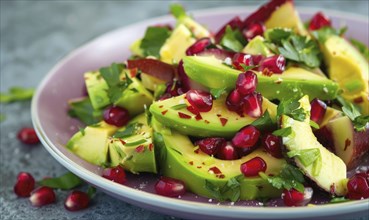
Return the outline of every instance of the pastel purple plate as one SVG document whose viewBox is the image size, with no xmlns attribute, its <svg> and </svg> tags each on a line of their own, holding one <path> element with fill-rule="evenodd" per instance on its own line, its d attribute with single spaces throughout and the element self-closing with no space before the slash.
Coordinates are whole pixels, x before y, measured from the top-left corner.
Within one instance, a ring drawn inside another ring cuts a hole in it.
<svg viewBox="0 0 369 220">
<path fill-rule="evenodd" d="M 83 73 L 92 70 L 109 65 L 113 62 L 122 62 L 130 56 L 129 48 L 131 43 L 143 36 L 147 26 L 162 23 L 174 23 L 174 19 L 170 16 L 163 16 L 138 23 L 113 31 L 95 39 L 74 51 L 64 58 L 51 70 L 40 84 L 32 102 L 32 117 L 34 126 L 43 144 L 53 157 L 69 170 L 90 183 L 109 194 L 124 201 L 152 210 L 179 217 L 201 219 L 209 218 L 214 219 L 275 219 L 318 218 L 327 217 L 335 219 L 346 216 L 351 218 L 364 215 L 368 211 L 369 199 L 345 203 L 291 208 L 277 206 L 282 203 L 278 199 L 270 202 L 268 207 L 264 207 L 257 201 L 244 201 L 233 204 L 229 202 L 219 204 L 217 202 L 188 193 L 180 199 L 169 198 L 156 195 L 152 189 L 158 176 L 149 174 L 129 175 L 127 185 L 120 185 L 101 177 L 101 168 L 86 162 L 65 149 L 64 145 L 77 130 L 81 124 L 67 115 L 67 100 L 83 96 Z M 236 15 L 245 17 L 256 8 L 230 7 L 229 8 L 213 9 L 192 12 L 195 18 L 201 23 L 207 25 L 210 29 L 215 31 L 219 28 L 219 24 L 223 24 Z M 348 38 L 353 37 L 363 42 L 368 42 L 368 29 L 362 27 L 369 27 L 367 18 L 340 12 L 324 11 L 332 17 L 334 26 L 348 25 Z M 318 9 L 305 9 L 299 10 L 303 20 L 311 17 Z M 313 203 L 321 204 L 323 200 L 319 195 L 314 198 Z"/>
</svg>

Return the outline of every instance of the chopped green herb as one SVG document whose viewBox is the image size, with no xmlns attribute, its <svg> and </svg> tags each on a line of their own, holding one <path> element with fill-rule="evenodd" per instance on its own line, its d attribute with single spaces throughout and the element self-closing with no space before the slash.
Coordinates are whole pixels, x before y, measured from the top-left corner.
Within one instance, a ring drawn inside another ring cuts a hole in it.
<svg viewBox="0 0 369 220">
<path fill-rule="evenodd" d="M 243 49 L 247 42 L 246 41 L 242 34 L 238 29 L 232 30 L 232 28 L 228 25 L 226 28 L 225 33 L 222 39 L 221 40 L 220 44 L 224 47 L 231 50 L 236 52 L 240 52 Z"/>
<path fill-rule="evenodd" d="M 147 142 L 147 140 L 145 139 L 141 139 L 133 142 L 127 143 L 126 142 L 125 146 L 134 146 L 142 144 Z"/>
<path fill-rule="evenodd" d="M 248 66 L 242 63 L 239 65 L 243 68 L 244 72 L 246 72 L 257 67 L 258 67 L 258 65 L 254 66 Z"/>
<path fill-rule="evenodd" d="M 50 178 L 44 179 L 38 182 L 39 184 L 43 186 L 47 186 L 52 188 L 57 189 L 67 190 L 72 189 L 84 183 L 83 182 L 79 177 L 74 174 L 70 172 L 67 172 L 67 173 L 59 177 L 55 178 Z"/>
<path fill-rule="evenodd" d="M 79 128 L 80 133 L 81 131 L 82 136 L 86 135 L 85 134 L 85 128 Z"/>
<path fill-rule="evenodd" d="M 174 110 L 178 110 L 186 108 L 188 106 L 185 104 L 178 104 L 176 105 L 175 105 L 171 107 L 170 108 Z"/>
<path fill-rule="evenodd" d="M 300 105 L 299 101 L 295 100 L 282 100 L 278 106 L 277 109 L 277 116 L 286 115 L 296 120 L 300 121 L 304 121 L 306 117 L 306 113 L 302 107 L 300 107 Z"/>
<path fill-rule="evenodd" d="M 359 51 L 369 62 L 369 48 L 363 43 L 355 39 L 351 38 L 350 41 Z"/>
<path fill-rule="evenodd" d="M 77 118 L 85 124 L 88 125 L 94 124 L 102 120 L 102 115 L 103 111 L 101 110 L 95 110 L 92 105 L 90 99 L 87 97 L 83 99 L 78 101 L 74 101 L 69 103 L 70 108 L 68 111 L 68 115 L 72 117 Z"/>
<path fill-rule="evenodd" d="M 317 148 L 310 148 L 312 149 L 307 149 L 295 150 L 289 151 L 287 154 L 289 158 L 296 157 L 299 159 L 299 160 L 305 167 L 309 166 L 315 162 L 320 156 L 320 150 Z"/>
<path fill-rule="evenodd" d="M 148 107 L 146 106 L 148 105 L 144 105 L 145 115 L 147 122 L 146 120 L 147 125 L 151 125 L 152 117 L 152 115 Z"/>
<path fill-rule="evenodd" d="M 173 16 L 178 19 L 179 18 L 186 16 L 186 12 L 183 6 L 180 4 L 178 4 L 174 3 L 170 5 L 170 11 Z"/>
<path fill-rule="evenodd" d="M 342 110 L 346 116 L 348 116 L 352 122 L 354 126 L 355 130 L 360 131 L 364 131 L 366 128 L 369 122 L 369 116 L 363 116 L 359 111 L 352 103 L 348 102 L 341 97 L 339 96 L 338 95 L 337 99 L 342 105 Z"/>
<path fill-rule="evenodd" d="M 212 96 L 216 99 L 217 99 L 223 94 L 226 92 L 226 88 L 217 88 L 219 89 L 212 88 L 214 89 L 210 89 L 210 92 Z"/>
<path fill-rule="evenodd" d="M 136 134 L 137 130 L 143 125 L 139 123 L 131 123 L 133 124 L 129 124 L 123 131 L 118 131 L 114 134 L 113 135 L 114 138 L 125 138 L 133 135 Z"/>
<path fill-rule="evenodd" d="M 160 50 L 163 45 L 169 36 L 170 36 L 171 32 L 168 28 L 164 27 L 148 27 L 145 33 L 144 37 L 141 41 L 140 47 L 142 50 L 144 54 L 144 56 L 153 56 L 159 58 L 160 54 Z"/>
<path fill-rule="evenodd" d="M 263 115 L 251 123 L 251 125 L 255 126 L 257 129 L 262 130 L 267 130 L 272 128 L 275 127 L 276 124 L 273 122 L 271 118 L 268 110 L 266 110 Z"/>
<path fill-rule="evenodd" d="M 334 35 L 341 36 L 347 31 L 347 27 L 344 27 L 339 29 L 335 29 L 331 27 L 324 27 L 320 29 L 312 32 L 312 35 L 321 43 L 325 43 L 325 42 L 330 36 Z"/>
<path fill-rule="evenodd" d="M 8 103 L 18 101 L 28 100 L 32 98 L 35 90 L 32 88 L 31 88 L 12 87 L 11 87 L 7 93 L 0 93 L 0 103 Z"/>
<path fill-rule="evenodd" d="M 207 189 L 212 195 L 215 198 L 219 201 L 223 201 L 230 200 L 233 202 L 238 201 L 240 197 L 240 177 L 243 177 L 243 175 L 239 175 L 241 176 L 234 177 L 229 179 L 226 184 L 225 184 L 221 187 L 212 183 L 211 181 L 205 180 L 205 189 Z"/>
<path fill-rule="evenodd" d="M 165 93 L 166 89 L 166 85 L 164 84 L 160 84 L 155 88 L 154 95 L 154 99 L 157 100 Z"/>
<path fill-rule="evenodd" d="M 285 137 L 290 136 L 288 135 L 292 134 L 292 128 L 290 127 L 285 127 L 287 128 L 282 128 L 274 131 L 272 134 L 276 136 Z"/>
<path fill-rule="evenodd" d="M 351 200 L 344 198 L 346 197 L 335 197 L 331 199 L 330 202 L 331 203 L 338 203 L 347 202 Z"/>
<path fill-rule="evenodd" d="M 310 126 L 316 129 L 319 129 L 320 127 L 315 121 L 311 120 L 310 119 L 309 125 L 310 123 Z"/>
<path fill-rule="evenodd" d="M 120 159 L 124 159 L 124 158 L 126 155 L 123 151 L 119 146 L 115 145 L 115 149 L 118 154 Z"/>
<path fill-rule="evenodd" d="M 265 39 L 268 41 L 272 42 L 276 44 L 281 45 L 282 38 L 283 39 L 288 39 L 293 33 L 291 29 L 283 28 L 275 28 L 271 29 L 268 29 L 264 34 Z"/>
<path fill-rule="evenodd" d="M 322 166 L 322 158 L 320 154 L 317 159 L 315 161 L 313 165 L 313 174 L 314 176 L 318 176 L 320 173 Z"/>
<path fill-rule="evenodd" d="M 87 190 L 87 194 L 91 200 L 92 199 L 95 197 L 96 193 L 96 188 L 92 186 L 89 186 Z"/>
</svg>

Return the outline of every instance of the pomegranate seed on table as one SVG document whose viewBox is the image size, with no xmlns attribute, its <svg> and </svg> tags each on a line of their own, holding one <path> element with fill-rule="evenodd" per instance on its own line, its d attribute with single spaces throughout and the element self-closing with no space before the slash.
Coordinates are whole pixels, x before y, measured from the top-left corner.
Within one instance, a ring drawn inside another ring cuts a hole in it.
<svg viewBox="0 0 369 220">
<path fill-rule="evenodd" d="M 353 200 L 357 200 L 369 198 L 369 183 L 368 178 L 365 178 L 365 175 L 359 174 L 355 174 L 354 176 L 350 178 L 347 184 L 348 193 L 347 193 L 346 197 Z"/>
<path fill-rule="evenodd" d="M 232 64 L 236 69 L 241 70 L 243 71 L 244 69 L 241 64 L 248 66 L 253 66 L 253 56 L 249 54 L 240 53 L 236 53 L 233 57 L 232 60 Z"/>
<path fill-rule="evenodd" d="M 236 83 L 236 88 L 239 93 L 244 96 L 248 95 L 254 92 L 258 83 L 258 79 L 256 74 L 255 73 L 251 71 L 247 71 L 247 72 L 239 74 Z"/>
<path fill-rule="evenodd" d="M 236 113 L 242 114 L 243 109 L 242 104 L 242 97 L 240 93 L 239 93 L 237 89 L 233 90 L 228 94 L 228 95 L 226 99 L 226 105 L 228 109 L 228 110 L 238 112 Z"/>
<path fill-rule="evenodd" d="M 223 145 L 221 146 L 220 147 L 216 156 L 218 158 L 224 160 L 232 160 L 239 159 L 239 157 L 237 151 L 233 145 L 232 142 L 228 141 Z"/>
<path fill-rule="evenodd" d="M 195 142 L 195 145 L 199 147 L 201 151 L 209 155 L 214 155 L 218 152 L 220 147 L 226 143 L 226 140 L 223 138 L 212 137 L 210 138 L 205 138 Z"/>
<path fill-rule="evenodd" d="M 292 188 L 289 190 L 285 189 L 282 194 L 281 196 L 286 206 L 304 206 L 310 202 L 313 194 L 313 189 L 310 187 L 305 187 L 304 191 L 303 193 L 296 190 L 297 189 Z"/>
<path fill-rule="evenodd" d="M 282 55 L 275 55 L 273 56 L 267 57 L 262 60 L 261 61 L 260 65 L 259 70 L 263 72 L 264 71 L 267 69 L 268 72 L 273 72 L 271 73 L 278 74 L 283 73 L 283 72 L 285 69 L 286 61 L 284 56 Z"/>
<path fill-rule="evenodd" d="M 262 114 L 262 99 L 263 101 L 261 94 L 255 92 L 251 94 L 244 97 L 242 103 L 243 101 L 243 113 L 244 113 L 251 117 L 256 118 L 260 117 Z"/>
<path fill-rule="evenodd" d="M 31 192 L 30 200 L 32 205 L 38 207 L 39 207 L 53 203 L 56 201 L 56 196 L 54 190 L 51 188 L 46 186 L 42 186 L 38 188 Z"/>
<path fill-rule="evenodd" d="M 103 170 L 102 175 L 103 177 L 112 181 L 120 184 L 124 184 L 126 181 L 126 175 L 124 169 L 120 166 L 118 164 L 118 166 L 111 168 L 107 168 Z"/>
<path fill-rule="evenodd" d="M 90 199 L 87 193 L 76 190 L 74 191 L 73 191 L 69 194 L 64 202 L 64 207 L 69 211 L 78 211 L 87 208 L 89 204 L 90 200 Z"/>
<path fill-rule="evenodd" d="M 321 12 L 319 12 L 315 14 L 311 20 L 309 26 L 309 30 L 317 30 L 323 27 L 329 27 L 331 26 L 331 22 L 330 19 Z"/>
<path fill-rule="evenodd" d="M 186 55 L 189 56 L 195 55 L 199 53 L 204 51 L 205 49 L 211 45 L 212 45 L 211 39 L 209 38 L 202 38 L 198 40 L 186 50 Z"/>
<path fill-rule="evenodd" d="M 260 131 L 255 127 L 252 125 L 248 125 L 239 130 L 235 135 L 232 140 L 232 144 L 236 147 L 241 148 L 247 148 L 252 147 L 256 144 L 258 140 L 260 135 Z"/>
<path fill-rule="evenodd" d="M 269 133 L 269 134 L 264 135 L 261 142 L 265 150 L 271 155 L 276 158 L 281 158 L 283 157 L 282 152 L 281 141 L 279 137 Z"/>
<path fill-rule="evenodd" d="M 103 117 L 105 122 L 111 125 L 118 126 L 116 127 L 121 127 L 127 124 L 129 120 L 130 119 L 128 110 L 127 110 L 124 108 L 116 106 L 110 106 L 112 107 L 108 107 L 104 112 Z"/>
<path fill-rule="evenodd" d="M 169 197 L 177 197 L 185 194 L 186 190 L 185 189 L 185 185 L 183 181 L 168 177 L 161 176 L 159 181 L 155 184 L 155 190 L 157 194 Z"/>
<path fill-rule="evenodd" d="M 267 164 L 266 163 L 263 159 L 259 157 L 255 157 L 241 164 L 240 169 L 242 173 L 245 177 L 249 177 L 258 176 L 258 173 L 261 172 L 265 172 L 267 168 Z"/>
<path fill-rule="evenodd" d="M 213 103 L 212 95 L 209 93 L 204 91 L 198 90 L 189 90 L 186 94 L 186 98 L 189 103 L 200 112 L 207 112 L 211 110 Z"/>
<path fill-rule="evenodd" d="M 243 32 L 242 31 L 244 37 L 249 41 L 253 39 L 253 38 L 257 36 L 261 36 L 265 33 L 264 32 L 266 29 L 265 25 L 262 23 L 253 23 L 244 29 Z"/>
<path fill-rule="evenodd" d="M 322 120 L 324 117 L 327 107 L 327 105 L 322 101 L 316 98 L 311 102 L 311 112 L 310 119 L 318 124 L 320 124 Z"/>
<path fill-rule="evenodd" d="M 39 143 L 40 141 L 34 129 L 35 128 L 26 127 L 24 128 L 23 128 L 18 132 L 17 137 L 19 140 L 25 144 L 29 144 L 30 145 Z"/>
<path fill-rule="evenodd" d="M 18 175 L 16 184 L 14 186 L 14 192 L 20 197 L 29 197 L 32 191 L 34 190 L 35 186 L 35 181 L 32 175 L 26 172 L 20 172 Z"/>
</svg>

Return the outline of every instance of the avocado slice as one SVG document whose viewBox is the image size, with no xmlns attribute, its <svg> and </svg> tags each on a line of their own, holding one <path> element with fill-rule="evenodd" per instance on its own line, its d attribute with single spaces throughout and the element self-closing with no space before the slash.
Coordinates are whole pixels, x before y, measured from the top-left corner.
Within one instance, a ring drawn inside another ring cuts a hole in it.
<svg viewBox="0 0 369 220">
<path fill-rule="evenodd" d="M 90 72 L 85 72 L 84 77 L 85 83 L 89 97 L 90 97 L 91 103 L 94 109 L 100 109 L 110 104 L 110 101 L 108 95 L 106 91 L 108 90 L 108 85 L 100 74 L 99 71 L 92 71 Z"/>
<path fill-rule="evenodd" d="M 157 121 L 153 119 L 152 124 L 155 131 L 154 136 L 154 141 L 159 155 L 157 158 L 160 169 L 163 175 L 181 180 L 185 183 L 186 189 L 198 195 L 210 198 L 217 198 L 214 194 L 214 188 L 221 188 L 233 181 L 237 180 L 241 184 L 239 188 L 229 190 L 223 195 L 223 199 L 234 199 L 233 195 L 239 193 L 239 199 L 244 200 L 250 200 L 260 198 L 271 198 L 280 196 L 281 190 L 276 189 L 265 180 L 260 177 L 245 177 L 241 174 L 240 167 L 241 164 L 257 156 L 262 158 L 267 164 L 266 175 L 277 175 L 285 164 L 285 160 L 272 157 L 261 149 L 257 149 L 248 155 L 237 160 L 228 161 L 215 158 L 204 153 L 192 144 L 188 136 L 184 135 L 173 130 L 168 132 L 168 129 L 164 127 Z M 213 190 L 206 187 L 210 185 Z"/>
<path fill-rule="evenodd" d="M 262 55 L 267 57 L 273 55 L 273 54 L 270 50 L 266 45 L 265 43 L 265 39 L 261 36 L 257 36 L 252 39 L 252 40 L 248 42 L 244 49 L 241 51 L 244 53 L 254 55 Z"/>
<path fill-rule="evenodd" d="M 318 98 L 324 100 L 330 100 L 335 98 L 338 91 L 338 85 L 334 82 L 302 68 L 296 67 L 289 67 L 286 71 L 281 74 L 274 74 L 270 76 L 266 76 L 258 72 L 258 82 L 257 91 L 261 93 L 266 99 L 277 99 L 281 100 L 286 98 L 301 97 L 308 94 L 311 99 Z M 212 89 L 225 89 L 229 91 L 234 88 L 238 75 L 242 72 L 239 70 L 233 69 L 222 63 L 222 61 L 212 57 L 188 56 L 183 58 L 183 64 L 185 71 L 190 78 L 195 81 L 200 83 L 205 86 Z"/>
<path fill-rule="evenodd" d="M 328 150 L 319 143 L 313 133 L 309 123 L 310 121 L 309 116 L 303 121 L 298 121 L 286 115 L 281 115 L 281 127 L 286 128 L 291 127 L 292 133 L 285 137 L 283 137 L 283 143 L 286 148 L 288 155 L 293 152 L 301 155 L 293 157 L 293 159 L 297 166 L 304 172 L 306 176 L 312 180 L 321 188 L 326 191 L 339 195 L 345 195 L 347 190 L 346 185 L 346 173 L 347 171 L 345 163 L 337 156 Z M 310 112 L 310 105 L 308 96 L 304 96 L 299 101 L 302 108 L 308 113 Z M 307 165 L 303 160 L 310 160 L 312 155 L 307 153 L 303 155 L 303 152 L 315 152 L 316 159 Z"/>
<path fill-rule="evenodd" d="M 246 115 L 242 117 L 235 112 L 228 110 L 225 104 L 226 96 L 223 96 L 213 101 L 212 109 L 208 112 L 200 112 L 201 117 L 200 118 L 189 111 L 185 108 L 190 105 L 186 99 L 184 99 L 186 94 L 153 103 L 150 108 L 150 111 L 158 121 L 168 127 L 173 128 L 187 135 L 202 137 L 216 136 L 217 137 L 231 137 L 240 129 L 246 125 L 251 123 L 257 118 L 253 118 Z M 272 119 L 274 119 L 276 115 L 276 106 L 264 97 L 262 107 L 264 111 L 267 109 Z M 182 114 L 187 117 L 179 117 Z"/>
<path fill-rule="evenodd" d="M 145 114 L 140 114 L 130 121 L 124 129 L 118 130 L 116 134 L 119 137 L 113 137 L 109 138 L 108 143 L 111 166 L 116 166 L 120 164 L 124 169 L 129 171 L 133 173 L 146 172 L 157 173 L 155 157 L 155 150 L 154 146 L 152 142 L 152 128 L 147 124 L 147 120 Z"/>
<path fill-rule="evenodd" d="M 97 124 L 88 126 L 75 134 L 72 137 L 66 144 L 66 148 L 78 156 L 87 161 L 96 165 L 104 165 L 107 161 L 108 145 L 107 141 L 110 136 L 118 130 L 118 127 L 108 124 L 102 121 Z"/>
</svg>

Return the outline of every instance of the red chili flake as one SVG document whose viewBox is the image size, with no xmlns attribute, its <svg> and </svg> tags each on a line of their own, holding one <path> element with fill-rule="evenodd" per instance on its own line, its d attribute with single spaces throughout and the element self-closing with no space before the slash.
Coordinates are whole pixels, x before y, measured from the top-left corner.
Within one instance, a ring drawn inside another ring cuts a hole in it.
<svg viewBox="0 0 369 220">
<path fill-rule="evenodd" d="M 359 98 L 356 98 L 353 100 L 355 104 L 356 102 L 358 104 L 363 102 L 364 101 L 362 97 L 357 97 Z"/>
<path fill-rule="evenodd" d="M 203 121 L 207 124 L 211 123 L 207 120 L 205 120 Z"/>
<path fill-rule="evenodd" d="M 199 169 L 203 167 L 201 166 L 197 166 L 198 169 L 199 167 Z"/>
<path fill-rule="evenodd" d="M 228 121 L 228 119 L 224 118 L 220 118 L 220 119 L 222 126 L 225 126 Z"/>
<path fill-rule="evenodd" d="M 217 175 L 219 174 L 223 174 L 222 173 L 219 169 L 220 168 L 218 168 L 216 166 L 209 168 L 208 172 L 209 171 L 213 171 L 212 172 Z"/>
<path fill-rule="evenodd" d="M 351 144 L 351 140 L 347 139 L 346 138 L 345 143 L 344 151 L 346 151 L 347 147 L 349 147 Z"/>
<path fill-rule="evenodd" d="M 194 164 L 193 161 L 190 161 L 189 164 L 192 165 Z"/>
<path fill-rule="evenodd" d="M 223 116 L 220 114 L 215 115 L 218 117 L 219 117 Z"/>
<path fill-rule="evenodd" d="M 270 76 L 269 77 L 273 75 L 273 72 L 268 69 L 269 68 L 264 68 L 262 72 L 262 75 L 266 76 Z"/>
<path fill-rule="evenodd" d="M 123 139 L 119 139 L 119 140 L 122 144 L 123 145 L 127 144 L 126 143 Z"/>
<path fill-rule="evenodd" d="M 165 115 L 168 111 L 169 110 L 166 110 L 160 113 L 163 115 Z"/>
<path fill-rule="evenodd" d="M 181 112 L 178 112 L 179 117 L 185 119 L 190 119 L 191 117 L 191 116 Z"/>
<path fill-rule="evenodd" d="M 187 108 L 187 110 L 195 115 L 199 114 L 199 111 L 195 108 L 192 106 L 187 106 L 186 110 Z"/>
<path fill-rule="evenodd" d="M 130 76 L 133 78 L 136 76 L 138 72 L 138 68 L 132 68 L 134 69 L 130 69 Z"/>
<path fill-rule="evenodd" d="M 144 145 L 138 145 L 140 146 L 136 147 L 136 149 L 135 149 L 137 153 L 141 153 L 144 152 L 145 148 Z"/>
<path fill-rule="evenodd" d="M 151 142 L 148 146 L 150 151 L 152 151 L 152 150 L 154 146 Z"/>
<path fill-rule="evenodd" d="M 225 178 L 225 175 L 223 174 L 219 174 L 221 175 L 217 175 L 216 177 L 221 179 Z"/>
<path fill-rule="evenodd" d="M 197 114 L 195 118 L 197 121 L 200 120 L 202 120 L 202 118 L 201 114 Z"/>
<path fill-rule="evenodd" d="M 164 105 L 160 105 L 159 108 L 162 108 L 163 106 Z"/>
<path fill-rule="evenodd" d="M 194 149 L 194 153 L 198 154 L 200 149 L 198 147 L 195 151 Z"/>
</svg>

